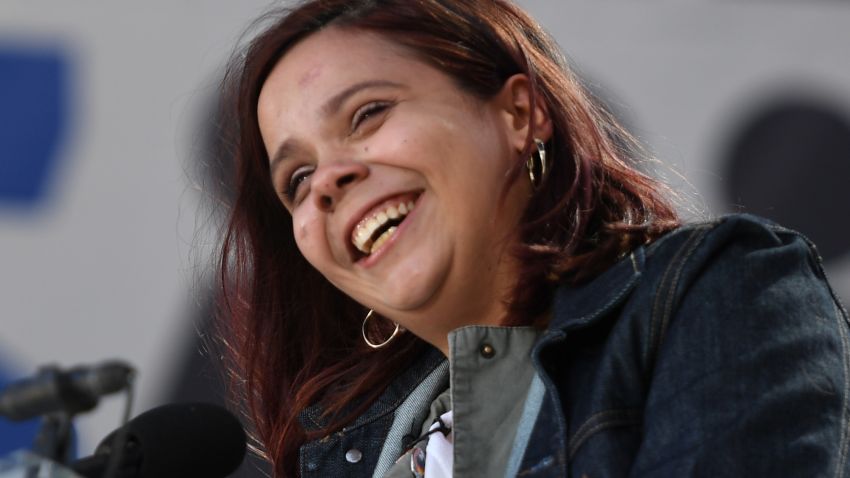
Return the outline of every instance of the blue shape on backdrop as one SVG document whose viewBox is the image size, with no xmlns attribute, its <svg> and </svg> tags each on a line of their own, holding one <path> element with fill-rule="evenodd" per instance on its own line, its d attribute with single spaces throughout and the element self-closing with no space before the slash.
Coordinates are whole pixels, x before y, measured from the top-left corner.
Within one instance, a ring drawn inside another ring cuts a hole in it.
<svg viewBox="0 0 850 478">
<path fill-rule="evenodd" d="M 30 449 L 39 429 L 40 422 L 36 419 L 30 420 L 23 422 L 13 422 L 0 418 L 0 457 L 6 456 L 13 451 L 20 449 Z M 5 363 L 0 362 L 0 391 L 13 381 Z"/>
<path fill-rule="evenodd" d="M 55 168 L 62 134 L 67 123 L 70 91 L 69 82 L 69 62 L 67 54 L 59 49 L 30 48 L 12 45 L 0 45 L 0 203 L 29 206 L 46 197 L 52 172 Z"/>
</svg>

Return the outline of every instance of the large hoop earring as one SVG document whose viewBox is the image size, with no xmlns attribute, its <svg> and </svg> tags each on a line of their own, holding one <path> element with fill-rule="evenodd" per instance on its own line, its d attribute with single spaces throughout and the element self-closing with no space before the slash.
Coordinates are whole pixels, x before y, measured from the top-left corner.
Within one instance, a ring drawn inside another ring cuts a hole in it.
<svg viewBox="0 0 850 478">
<path fill-rule="evenodd" d="M 373 343 L 368 339 L 366 331 L 366 327 L 367 323 L 373 314 L 373 310 L 370 309 L 363 321 L 361 329 L 363 339 L 368 346 L 373 349 L 378 349 L 383 347 L 389 344 L 399 333 L 401 329 L 400 325 L 397 323 L 395 323 L 395 329 L 390 337 L 384 341 L 378 344 Z"/>
<path fill-rule="evenodd" d="M 548 172 L 547 163 L 545 144 L 542 140 L 535 138 L 534 142 L 537 150 L 533 152 L 526 162 L 526 166 L 532 186 L 535 190 L 539 189 Z"/>
</svg>

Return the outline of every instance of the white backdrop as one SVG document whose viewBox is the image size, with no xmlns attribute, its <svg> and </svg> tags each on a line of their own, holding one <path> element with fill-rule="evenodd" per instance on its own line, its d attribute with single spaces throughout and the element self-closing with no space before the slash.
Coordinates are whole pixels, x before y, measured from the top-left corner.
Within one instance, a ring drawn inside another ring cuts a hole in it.
<svg viewBox="0 0 850 478">
<path fill-rule="evenodd" d="M 37 208 L 21 208 L 0 204 L 0 353 L 24 376 L 47 361 L 70 365 L 120 356 L 140 368 L 137 412 L 158 403 L 197 315 L 194 256 L 208 248 L 193 249 L 199 196 L 188 180 L 203 137 L 198 126 L 209 110 L 220 68 L 248 22 L 266 9 L 267 2 L 215 0 L 177 2 L 162 0 L 139 2 L 9 0 L 0 3 L 0 45 L 59 45 L 70 53 L 73 93 L 70 124 L 59 154 L 63 156 L 45 201 Z M 789 83 L 834 97 L 850 112 L 850 65 L 846 50 L 850 42 L 850 8 L 840 2 L 753 2 L 571 1 L 529 0 L 522 3 L 551 30 L 584 75 L 601 84 L 616 100 L 614 106 L 661 157 L 688 176 L 713 214 L 727 209 L 720 193 L 716 144 L 738 112 L 739 104 Z M 80 419 L 81 453 L 86 453 L 119 422 L 120 400 L 112 398 L 92 414 Z M 844 297 L 850 297 L 850 256 L 830 266 L 831 275 Z"/>
<path fill-rule="evenodd" d="M 0 2 L 0 42 L 22 45 L 58 45 L 70 52 L 73 95 L 69 130 L 60 153 L 63 157 L 46 202 L 33 211 L 0 207 L 0 354 L 10 357 L 22 374 L 32 373 L 37 365 L 48 362 L 70 365 L 120 357 L 134 363 L 139 370 L 137 411 L 156 403 L 187 334 L 193 333 L 190 322 L 194 315 L 192 243 L 194 233 L 197 194 L 188 181 L 200 136 L 197 126 L 213 99 L 217 74 L 245 26 L 265 9 L 266 2 L 148 0 L 144 2 L 60 1 L 22 1 Z M 118 423 L 122 401 L 110 398 L 92 414 L 79 418 L 81 452 L 86 453 Z"/>
</svg>

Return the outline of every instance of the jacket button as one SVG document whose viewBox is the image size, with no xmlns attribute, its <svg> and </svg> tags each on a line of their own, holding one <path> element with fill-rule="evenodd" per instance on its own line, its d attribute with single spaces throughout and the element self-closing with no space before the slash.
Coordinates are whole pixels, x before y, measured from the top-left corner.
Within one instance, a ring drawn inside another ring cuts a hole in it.
<svg viewBox="0 0 850 478">
<path fill-rule="evenodd" d="M 482 344 L 480 348 L 480 352 L 481 356 L 488 359 L 493 357 L 495 354 L 495 350 L 492 345 L 485 343 L 486 344 Z"/>
<path fill-rule="evenodd" d="M 345 459 L 350 463 L 358 463 L 362 458 L 362 452 L 359 450 L 354 448 L 347 451 L 345 455 Z"/>
</svg>

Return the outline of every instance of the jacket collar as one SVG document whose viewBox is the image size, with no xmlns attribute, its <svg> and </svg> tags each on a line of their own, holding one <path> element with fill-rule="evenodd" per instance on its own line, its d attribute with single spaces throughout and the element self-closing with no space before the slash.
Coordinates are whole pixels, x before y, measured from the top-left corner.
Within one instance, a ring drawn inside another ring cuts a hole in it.
<svg viewBox="0 0 850 478">
<path fill-rule="evenodd" d="M 623 258 L 613 266 L 591 281 L 578 287 L 562 284 L 556 289 L 553 305 L 553 317 L 545 336 L 551 336 L 553 332 L 565 332 L 590 325 L 624 300 L 640 279 L 645 260 L 645 247 L 639 247 Z M 411 392 L 423 377 L 430 373 L 446 359 L 436 348 L 428 347 L 425 353 L 412 363 L 357 420 L 345 429 L 357 427 L 389 413 L 393 413 L 398 406 Z M 299 418 L 307 430 L 313 430 L 327 426 L 327 420 L 322 417 L 320 405 L 313 405 L 302 412 Z"/>
<path fill-rule="evenodd" d="M 567 331 L 585 327 L 592 324 L 609 310 L 615 307 L 624 300 L 640 279 L 645 260 L 645 247 L 639 247 L 624 257 L 613 266 L 589 282 L 578 286 L 573 286 L 566 284 L 561 284 L 556 291 L 553 304 L 553 316 L 549 327 L 550 331 Z"/>
<path fill-rule="evenodd" d="M 433 347 L 426 346 L 424 353 L 415 359 L 412 364 L 397 377 L 391 383 L 375 402 L 351 424 L 344 428 L 343 432 L 360 426 L 388 414 L 394 413 L 395 409 L 410 395 L 422 378 L 428 375 L 442 363 L 446 360 L 440 351 Z M 328 426 L 329 419 L 323 416 L 323 409 L 320 404 L 313 404 L 300 413 L 299 420 L 302 426 L 309 431 L 317 430 Z"/>
</svg>

